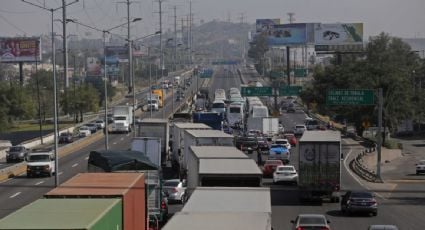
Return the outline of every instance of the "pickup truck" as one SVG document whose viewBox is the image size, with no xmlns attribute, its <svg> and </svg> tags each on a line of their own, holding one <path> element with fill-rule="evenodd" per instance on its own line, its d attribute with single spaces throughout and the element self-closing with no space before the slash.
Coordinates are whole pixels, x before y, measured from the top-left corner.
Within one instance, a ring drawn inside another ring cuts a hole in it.
<svg viewBox="0 0 425 230">
<path fill-rule="evenodd" d="M 235 138 L 235 147 L 242 151 L 246 151 L 250 154 L 251 153 L 253 153 L 253 151 L 257 151 L 258 147 L 258 143 L 256 137 L 246 136 L 248 137 L 242 136 Z"/>
<path fill-rule="evenodd" d="M 38 152 L 33 152 L 28 154 L 27 159 L 27 177 L 41 176 L 46 175 L 50 177 L 55 173 L 55 157 L 53 152 L 49 151 L 42 151 Z"/>
</svg>

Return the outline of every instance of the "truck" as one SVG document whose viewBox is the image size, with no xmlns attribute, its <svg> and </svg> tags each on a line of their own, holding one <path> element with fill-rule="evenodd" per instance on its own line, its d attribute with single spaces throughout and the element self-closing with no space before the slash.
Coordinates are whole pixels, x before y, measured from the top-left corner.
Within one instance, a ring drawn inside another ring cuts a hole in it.
<svg viewBox="0 0 425 230">
<path fill-rule="evenodd" d="M 157 137 L 135 137 L 132 139 L 131 146 L 131 150 L 134 151 L 138 151 L 144 153 L 148 157 L 151 162 L 160 167 L 161 165 L 161 139 Z"/>
<path fill-rule="evenodd" d="M 146 203 L 149 220 L 149 225 L 156 225 L 156 223 L 164 223 L 168 215 L 168 203 L 162 191 L 162 179 L 160 171 L 160 168 L 150 161 L 146 155 L 136 151 L 106 150 L 102 150 L 98 151 L 91 151 L 89 155 L 88 164 L 88 173 L 112 172 L 121 173 L 123 172 L 144 173 L 146 193 Z"/>
<path fill-rule="evenodd" d="M 151 111 L 158 111 L 159 109 L 159 104 L 160 98 L 159 100 L 159 95 L 155 94 L 148 94 L 147 97 L 147 106 L 146 110 Z"/>
<path fill-rule="evenodd" d="M 177 87 L 181 84 L 180 83 L 181 77 L 179 76 L 175 76 L 174 79 L 174 86 Z"/>
<path fill-rule="evenodd" d="M 252 130 L 257 130 L 261 132 L 263 129 L 263 124 L 262 117 L 248 117 L 246 123 L 247 131 Z"/>
<path fill-rule="evenodd" d="M 118 132 L 123 132 L 127 133 L 131 132 L 132 128 L 131 129 L 133 122 L 133 110 L 131 106 L 125 105 L 123 106 L 116 106 L 112 107 L 113 121 L 111 130 L 113 133 Z"/>
<path fill-rule="evenodd" d="M 202 123 L 201 123 L 180 122 L 182 123 L 174 123 L 172 131 L 172 150 L 171 159 L 173 167 L 174 168 L 178 168 L 179 164 L 181 161 L 182 152 L 184 149 L 184 134 L 185 130 L 211 130 L 211 127 L 208 126 Z"/>
<path fill-rule="evenodd" d="M 224 115 L 219 113 L 213 112 L 194 112 L 192 115 L 193 122 L 196 123 L 203 123 L 211 127 L 212 129 L 217 130 L 222 130 L 222 125 L 224 117 Z"/>
<path fill-rule="evenodd" d="M 321 201 L 328 199 L 332 202 L 339 202 L 341 175 L 341 135 L 339 131 L 305 131 L 299 142 L 299 179 L 298 183 L 299 189 L 299 195 L 300 201 L 313 200 L 322 202 Z"/>
<path fill-rule="evenodd" d="M 50 177 L 55 173 L 55 156 L 53 152 L 48 150 L 39 150 L 41 151 L 32 152 L 28 154 L 26 158 L 27 162 L 27 177 L 44 176 L 42 175 Z"/>
<path fill-rule="evenodd" d="M 163 166 L 166 162 L 166 159 L 168 154 L 169 144 L 169 124 L 167 119 L 146 118 L 141 120 L 141 121 L 138 125 L 138 132 L 137 137 L 155 137 L 160 139 L 161 145 L 161 162 Z"/>
<path fill-rule="evenodd" d="M 263 118 L 262 121 L 262 130 L 261 130 L 264 135 L 272 136 L 278 134 L 279 132 L 279 122 L 278 118 L 273 118 L 269 117 L 267 118 Z"/>
<path fill-rule="evenodd" d="M 151 94 L 158 95 L 159 102 L 158 105 L 159 103 L 159 108 L 162 108 L 164 104 L 164 99 L 165 93 L 164 89 L 158 88 L 160 89 L 154 89 L 150 92 L 153 93 Z"/>
<path fill-rule="evenodd" d="M 185 130 L 184 139 L 184 149 L 183 153 L 182 162 L 180 162 L 180 166 L 185 170 L 187 169 L 188 154 L 190 146 L 234 146 L 234 137 L 221 131 L 215 130 Z"/>
</svg>

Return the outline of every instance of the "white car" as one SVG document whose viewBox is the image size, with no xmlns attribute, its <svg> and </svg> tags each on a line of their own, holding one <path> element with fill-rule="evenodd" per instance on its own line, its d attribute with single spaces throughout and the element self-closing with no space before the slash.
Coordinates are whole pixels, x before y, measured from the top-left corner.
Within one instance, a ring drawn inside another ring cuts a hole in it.
<svg viewBox="0 0 425 230">
<path fill-rule="evenodd" d="M 102 120 L 96 120 L 95 123 L 97 125 L 98 129 L 102 129 L 105 128 L 105 122 Z"/>
<path fill-rule="evenodd" d="M 89 127 L 85 126 L 81 126 L 79 129 L 79 136 L 82 137 L 86 137 L 91 135 L 91 132 Z"/>
<path fill-rule="evenodd" d="M 274 142 L 274 144 L 279 144 L 284 146 L 289 150 L 291 149 L 291 145 L 287 139 L 276 139 Z"/>
<path fill-rule="evenodd" d="M 303 134 L 307 128 L 305 127 L 307 126 L 303 125 L 299 124 L 300 125 L 296 125 L 294 129 L 294 134 L 297 135 L 303 135 Z"/>
<path fill-rule="evenodd" d="M 422 173 L 425 173 L 425 160 L 420 160 L 416 165 L 416 175 L 418 175 Z"/>
<path fill-rule="evenodd" d="M 296 171 L 294 166 L 290 165 L 281 165 L 283 166 L 278 166 L 273 174 L 273 183 L 286 182 L 291 182 L 295 184 L 299 183 L 298 182 L 298 175 Z"/>
</svg>

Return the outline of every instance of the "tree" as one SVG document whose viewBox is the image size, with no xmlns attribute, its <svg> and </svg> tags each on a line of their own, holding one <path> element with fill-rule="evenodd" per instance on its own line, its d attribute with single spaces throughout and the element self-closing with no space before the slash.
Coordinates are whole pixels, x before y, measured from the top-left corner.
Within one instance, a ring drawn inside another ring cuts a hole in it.
<svg viewBox="0 0 425 230">
<path fill-rule="evenodd" d="M 80 114 L 80 122 L 84 121 L 83 120 L 83 114 L 86 112 L 98 112 L 99 108 L 99 93 L 93 86 L 86 84 L 82 85 L 80 85 L 76 91 L 76 96 L 75 101 L 75 105 L 77 110 Z"/>
<path fill-rule="evenodd" d="M 255 38 L 255 42 L 251 44 L 251 46 L 249 50 L 248 51 L 248 57 L 253 58 L 257 64 L 256 65 L 257 72 L 262 72 L 262 71 L 265 66 L 264 59 L 264 55 L 269 49 L 267 41 L 267 35 L 265 34 L 260 34 Z"/>
</svg>

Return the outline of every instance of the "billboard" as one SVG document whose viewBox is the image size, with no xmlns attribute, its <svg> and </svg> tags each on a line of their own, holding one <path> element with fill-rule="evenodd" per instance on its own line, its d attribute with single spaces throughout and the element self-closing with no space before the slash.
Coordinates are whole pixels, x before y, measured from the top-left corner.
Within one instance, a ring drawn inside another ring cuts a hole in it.
<svg viewBox="0 0 425 230">
<path fill-rule="evenodd" d="M 274 25 L 279 25 L 280 23 L 280 19 L 256 19 L 256 32 L 259 33 L 268 31 L 272 29 Z"/>
<path fill-rule="evenodd" d="M 299 45 L 307 43 L 307 24 L 305 23 L 295 23 L 293 24 L 288 24 L 274 25 L 272 30 L 268 33 L 268 45 L 271 46 L 280 46 L 295 45 Z"/>
<path fill-rule="evenodd" d="M 96 57 L 88 57 L 86 67 L 87 67 L 86 72 L 87 76 L 101 76 L 102 74 L 102 69 L 100 60 Z"/>
<path fill-rule="evenodd" d="M 128 62 L 128 47 L 124 46 L 106 46 L 105 49 L 106 59 L 106 63 L 109 64 L 116 64 L 126 62 Z"/>
<path fill-rule="evenodd" d="M 314 26 L 314 31 L 315 45 L 350 45 L 363 44 L 363 23 L 342 23 L 326 24 L 316 23 Z"/>
<path fill-rule="evenodd" d="M 0 38 L 0 62 L 7 62 L 11 63 L 22 62 L 35 62 L 41 60 L 41 50 L 40 41 L 41 41 L 40 37 L 17 37 L 13 38 Z"/>
</svg>

